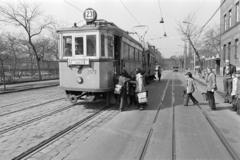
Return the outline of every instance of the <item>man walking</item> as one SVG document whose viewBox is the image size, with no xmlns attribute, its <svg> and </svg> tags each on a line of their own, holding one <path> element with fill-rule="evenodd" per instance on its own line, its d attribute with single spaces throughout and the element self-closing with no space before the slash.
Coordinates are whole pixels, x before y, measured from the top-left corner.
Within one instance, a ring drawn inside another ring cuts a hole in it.
<svg viewBox="0 0 240 160">
<path fill-rule="evenodd" d="M 225 65 L 223 69 L 223 80 L 224 86 L 225 98 L 224 103 L 231 103 L 231 99 L 232 85 L 232 74 L 236 72 L 236 67 L 229 63 L 231 62 L 228 60 L 226 60 L 225 63 Z"/>
</svg>

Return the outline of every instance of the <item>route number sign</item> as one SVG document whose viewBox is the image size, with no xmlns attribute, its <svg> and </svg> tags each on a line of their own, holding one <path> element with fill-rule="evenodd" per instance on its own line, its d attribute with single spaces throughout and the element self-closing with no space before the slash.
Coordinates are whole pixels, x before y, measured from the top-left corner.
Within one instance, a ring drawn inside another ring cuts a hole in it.
<svg viewBox="0 0 240 160">
<path fill-rule="evenodd" d="M 86 20 L 87 24 L 88 23 L 94 22 L 97 18 L 97 13 L 94 9 L 90 8 L 89 8 L 85 10 L 83 15 L 85 20 Z"/>
</svg>

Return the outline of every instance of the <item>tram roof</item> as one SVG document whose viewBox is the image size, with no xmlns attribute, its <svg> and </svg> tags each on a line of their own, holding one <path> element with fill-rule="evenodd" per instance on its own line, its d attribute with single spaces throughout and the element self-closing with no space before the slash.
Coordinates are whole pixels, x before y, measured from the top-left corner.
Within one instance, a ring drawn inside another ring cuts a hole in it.
<svg viewBox="0 0 240 160">
<path fill-rule="evenodd" d="M 65 33 L 80 32 L 84 32 L 93 31 L 102 30 L 113 31 L 116 35 L 127 38 L 128 39 L 133 42 L 138 44 L 139 46 L 143 47 L 141 43 L 140 43 L 131 36 L 127 33 L 129 32 L 123 30 L 114 24 L 114 23 L 103 20 L 98 20 L 91 24 L 87 24 L 80 26 L 75 26 L 71 27 L 61 28 L 57 30 L 57 33 Z"/>
</svg>

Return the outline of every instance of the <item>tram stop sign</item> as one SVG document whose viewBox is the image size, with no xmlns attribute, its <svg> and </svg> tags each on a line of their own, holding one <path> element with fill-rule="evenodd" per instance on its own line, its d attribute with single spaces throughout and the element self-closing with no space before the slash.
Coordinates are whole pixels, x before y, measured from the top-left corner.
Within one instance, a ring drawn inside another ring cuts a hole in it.
<svg viewBox="0 0 240 160">
<path fill-rule="evenodd" d="M 87 8 L 84 12 L 83 14 L 84 18 L 87 23 L 91 23 L 95 21 L 97 18 L 97 13 L 94 9 L 90 8 Z"/>
</svg>

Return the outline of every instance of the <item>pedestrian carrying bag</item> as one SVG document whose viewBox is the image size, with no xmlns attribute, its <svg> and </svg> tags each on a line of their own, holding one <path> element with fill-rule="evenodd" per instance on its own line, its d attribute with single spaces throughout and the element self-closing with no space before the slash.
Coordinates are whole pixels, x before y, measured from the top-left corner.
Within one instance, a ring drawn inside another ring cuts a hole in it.
<svg viewBox="0 0 240 160">
<path fill-rule="evenodd" d="M 141 93 L 137 93 L 138 102 L 141 104 L 142 103 L 147 103 L 147 92 L 139 92 Z"/>
<path fill-rule="evenodd" d="M 120 94 L 122 89 L 122 86 L 118 84 L 115 85 L 114 94 Z"/>
</svg>

